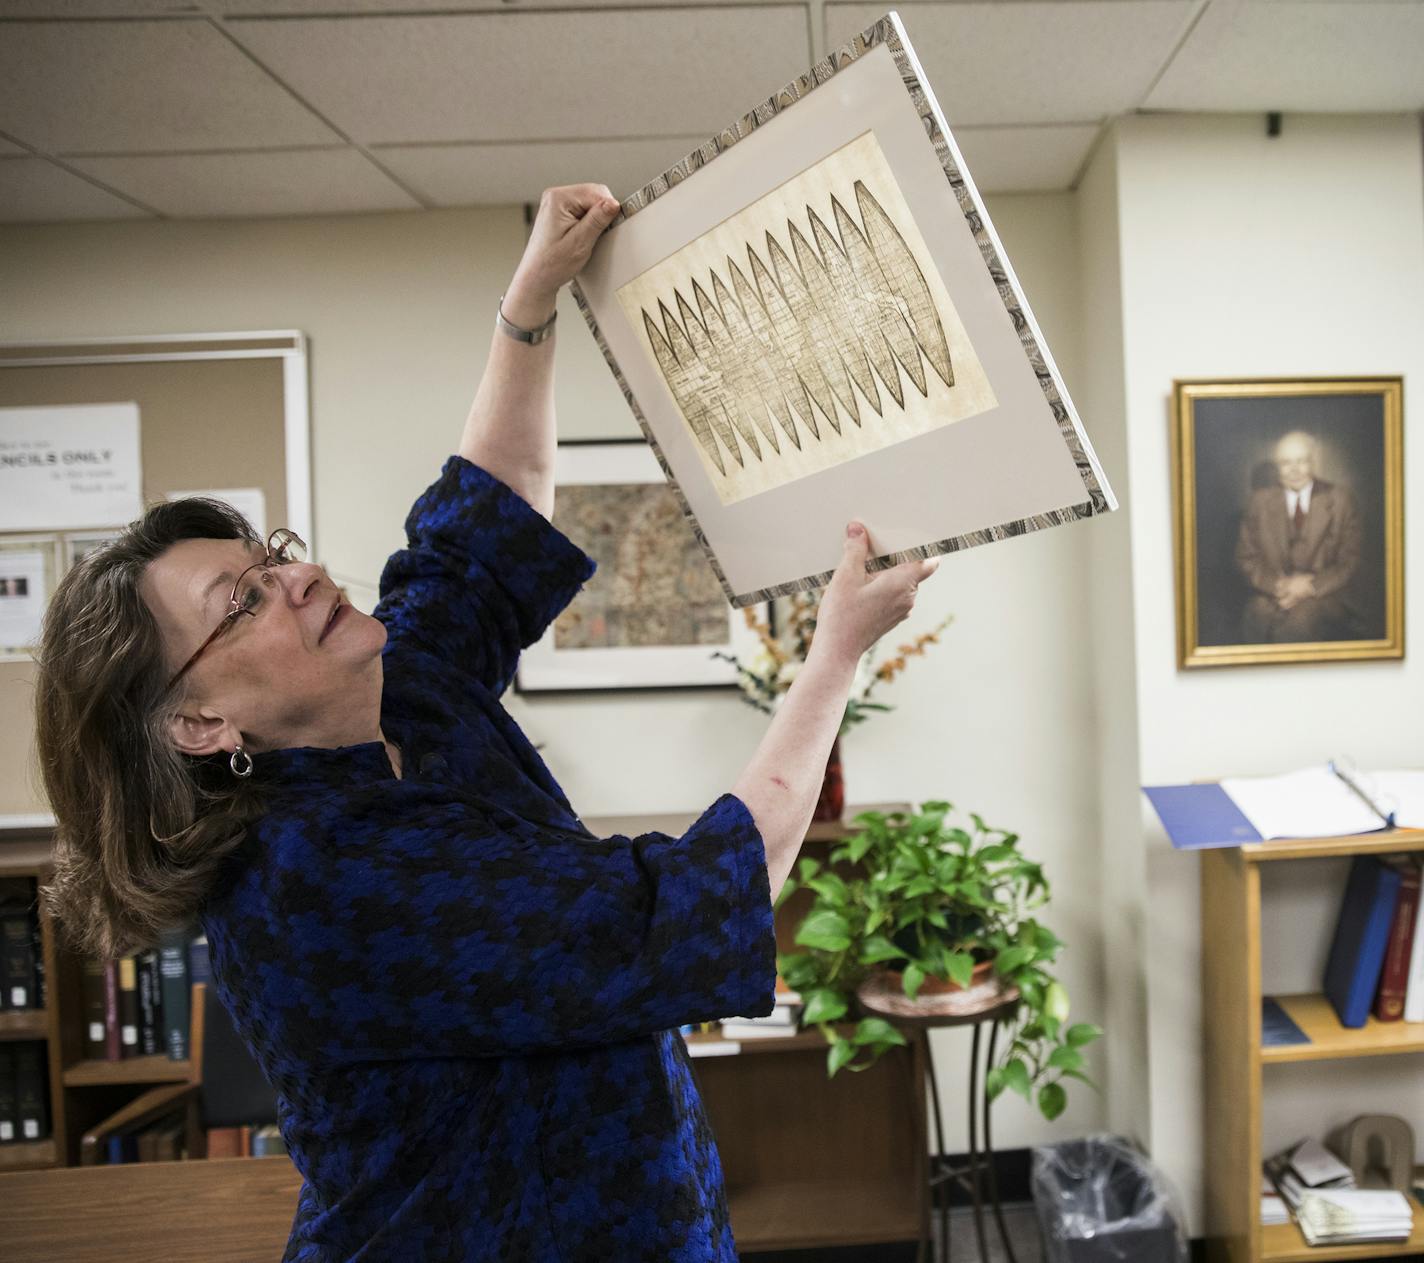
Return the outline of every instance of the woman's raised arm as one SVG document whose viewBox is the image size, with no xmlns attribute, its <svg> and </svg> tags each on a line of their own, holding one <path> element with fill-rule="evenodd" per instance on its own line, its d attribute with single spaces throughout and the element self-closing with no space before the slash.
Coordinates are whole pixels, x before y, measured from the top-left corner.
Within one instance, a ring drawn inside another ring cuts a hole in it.
<svg viewBox="0 0 1424 1263">
<path fill-rule="evenodd" d="M 504 482 L 547 519 L 553 511 L 553 462 L 556 438 L 553 380 L 554 340 L 526 344 L 498 330 L 494 333 L 488 361 L 464 428 L 458 453 Z M 605 185 L 583 184 L 544 191 L 525 252 L 501 304 L 503 315 L 511 324 L 526 330 L 536 330 L 554 316 L 559 289 L 582 270 L 596 242 L 620 208 Z"/>
</svg>

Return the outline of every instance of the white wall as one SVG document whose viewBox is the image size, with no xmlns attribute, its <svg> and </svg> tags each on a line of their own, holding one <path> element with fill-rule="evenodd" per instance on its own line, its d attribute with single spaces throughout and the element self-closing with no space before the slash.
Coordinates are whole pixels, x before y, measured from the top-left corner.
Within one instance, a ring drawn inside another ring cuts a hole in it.
<svg viewBox="0 0 1424 1263">
<path fill-rule="evenodd" d="M 1110 142 L 1116 172 L 1127 455 L 1126 475 L 1134 652 L 1131 674 L 1101 684 L 1105 706 L 1115 704 L 1114 690 L 1135 691 L 1138 757 L 1104 767 L 1104 818 L 1138 810 L 1137 786 L 1286 770 L 1346 753 L 1364 767 L 1424 763 L 1419 714 L 1424 695 L 1424 660 L 1181 671 L 1176 666 L 1168 413 L 1173 378 L 1402 374 L 1416 383 L 1424 371 L 1424 175 L 1417 117 L 1286 117 L 1282 136 L 1270 139 L 1259 117 L 1156 117 L 1126 118 Z M 1144 810 L 1138 836 L 1147 868 L 1138 912 L 1151 926 L 1142 939 L 1147 1017 L 1142 1050 L 1148 1077 L 1149 1113 L 1141 1130 L 1196 1210 L 1201 1170 L 1199 923 L 1196 861 L 1171 849 Z M 1266 1074 L 1267 1145 L 1321 1130 L 1369 1107 L 1420 1101 L 1417 1063 L 1382 1057 L 1356 1075 L 1331 1066 L 1300 1074 Z M 1294 882 L 1269 883 L 1264 987 L 1317 989 L 1318 963 L 1331 930 L 1339 873 L 1316 865 Z M 1424 581 L 1424 526 L 1420 512 L 1424 446 L 1405 435 L 1406 594 L 1416 599 Z M 1365 1096 L 1346 1089 L 1347 1081 L 1375 1085 Z"/>
<path fill-rule="evenodd" d="M 297 327 L 310 337 L 317 554 L 369 604 L 381 561 L 399 543 L 403 513 L 457 439 L 488 345 L 495 303 L 523 245 L 523 212 L 512 209 L 259 221 L 75 225 L 0 230 L 0 340 Z M 886 694 L 899 709 L 860 728 L 843 745 L 851 802 L 945 797 L 1023 835 L 1025 848 L 1045 863 L 1056 894 L 1050 923 L 1069 945 L 1061 968 L 1079 1019 L 1103 1020 L 1097 872 L 1096 780 L 1086 585 L 1091 537 L 1103 524 L 1091 521 L 947 558 L 906 631 L 926 628 L 951 611 L 957 619 L 944 641 Z M 611 698 L 507 699 L 583 815 L 699 809 L 731 784 L 763 731 L 763 718 L 725 692 L 692 692 Z M 1078 247 L 1074 197 L 1067 195 L 991 199 L 992 216 L 1072 392 L 1079 374 Z M 637 434 L 636 426 L 571 301 L 560 309 L 559 389 L 560 435 L 585 438 Z M 1103 1102 L 1076 1087 L 1067 1114 L 1050 1128 L 1013 1098 L 996 1111 L 995 1143 L 1009 1148 L 1098 1126 Z M 961 1082 L 964 1037 L 943 1034 L 935 1046 L 946 1084 Z M 947 1143 L 964 1146 L 960 1092 L 946 1086 Z"/>
</svg>

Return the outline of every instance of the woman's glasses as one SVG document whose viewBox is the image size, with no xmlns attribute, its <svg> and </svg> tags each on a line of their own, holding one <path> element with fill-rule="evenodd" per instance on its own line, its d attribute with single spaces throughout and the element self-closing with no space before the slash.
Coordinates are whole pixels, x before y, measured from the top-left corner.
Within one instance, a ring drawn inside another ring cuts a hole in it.
<svg viewBox="0 0 1424 1263">
<path fill-rule="evenodd" d="M 274 567 L 306 561 L 307 546 L 299 536 L 285 528 L 277 528 L 268 538 L 264 558 L 238 575 L 229 600 L 229 607 L 221 622 L 169 682 L 169 690 L 191 669 L 201 655 L 242 616 L 258 617 L 261 611 L 277 594 L 278 582 L 271 572 Z"/>
</svg>

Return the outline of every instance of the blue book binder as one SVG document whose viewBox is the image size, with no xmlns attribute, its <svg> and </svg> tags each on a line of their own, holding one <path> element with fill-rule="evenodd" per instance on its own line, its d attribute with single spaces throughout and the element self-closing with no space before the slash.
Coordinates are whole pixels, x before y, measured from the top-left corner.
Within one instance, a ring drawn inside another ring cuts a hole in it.
<svg viewBox="0 0 1424 1263">
<path fill-rule="evenodd" d="M 1222 787 L 1214 783 L 1145 787 L 1143 791 L 1155 809 L 1174 848 L 1187 849 L 1234 846 L 1262 841 L 1261 836 Z"/>
<path fill-rule="evenodd" d="M 1382 969 L 1398 892 L 1402 879 L 1402 873 L 1371 855 L 1354 857 L 1328 960 L 1323 989 L 1345 1028 L 1360 1028 L 1366 1024 Z"/>
</svg>

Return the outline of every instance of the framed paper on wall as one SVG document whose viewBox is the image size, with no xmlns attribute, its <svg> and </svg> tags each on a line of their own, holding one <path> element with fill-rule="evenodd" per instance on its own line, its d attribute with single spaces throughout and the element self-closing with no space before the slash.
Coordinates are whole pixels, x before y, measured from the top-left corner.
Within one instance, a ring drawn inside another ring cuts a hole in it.
<svg viewBox="0 0 1424 1263">
<path fill-rule="evenodd" d="M 1176 519 L 1179 664 L 1184 667 L 1404 657 L 1402 379 L 1395 378 L 1177 381 L 1174 385 L 1173 442 Z"/>
<path fill-rule="evenodd" d="M 865 520 L 881 567 L 1072 522 L 1117 507 L 1060 377 L 897 16 L 891 13 L 626 200 L 573 288 L 576 299 L 732 604 L 742 606 L 825 583 L 841 554 L 846 520 Z"/>
<path fill-rule="evenodd" d="M 740 614 L 730 609 L 714 574 L 649 446 L 640 439 L 560 443 L 557 450 L 554 525 L 598 563 L 598 571 L 537 644 L 522 653 L 515 682 L 519 692 L 735 686 L 734 667 L 712 656 L 718 652 L 748 655 L 759 643 Z"/>
<path fill-rule="evenodd" d="M 56 536 L 27 536 L 7 535 L 0 538 L 0 661 L 19 661 L 31 658 L 40 635 L 43 616 L 59 577 L 59 542 Z"/>
</svg>

